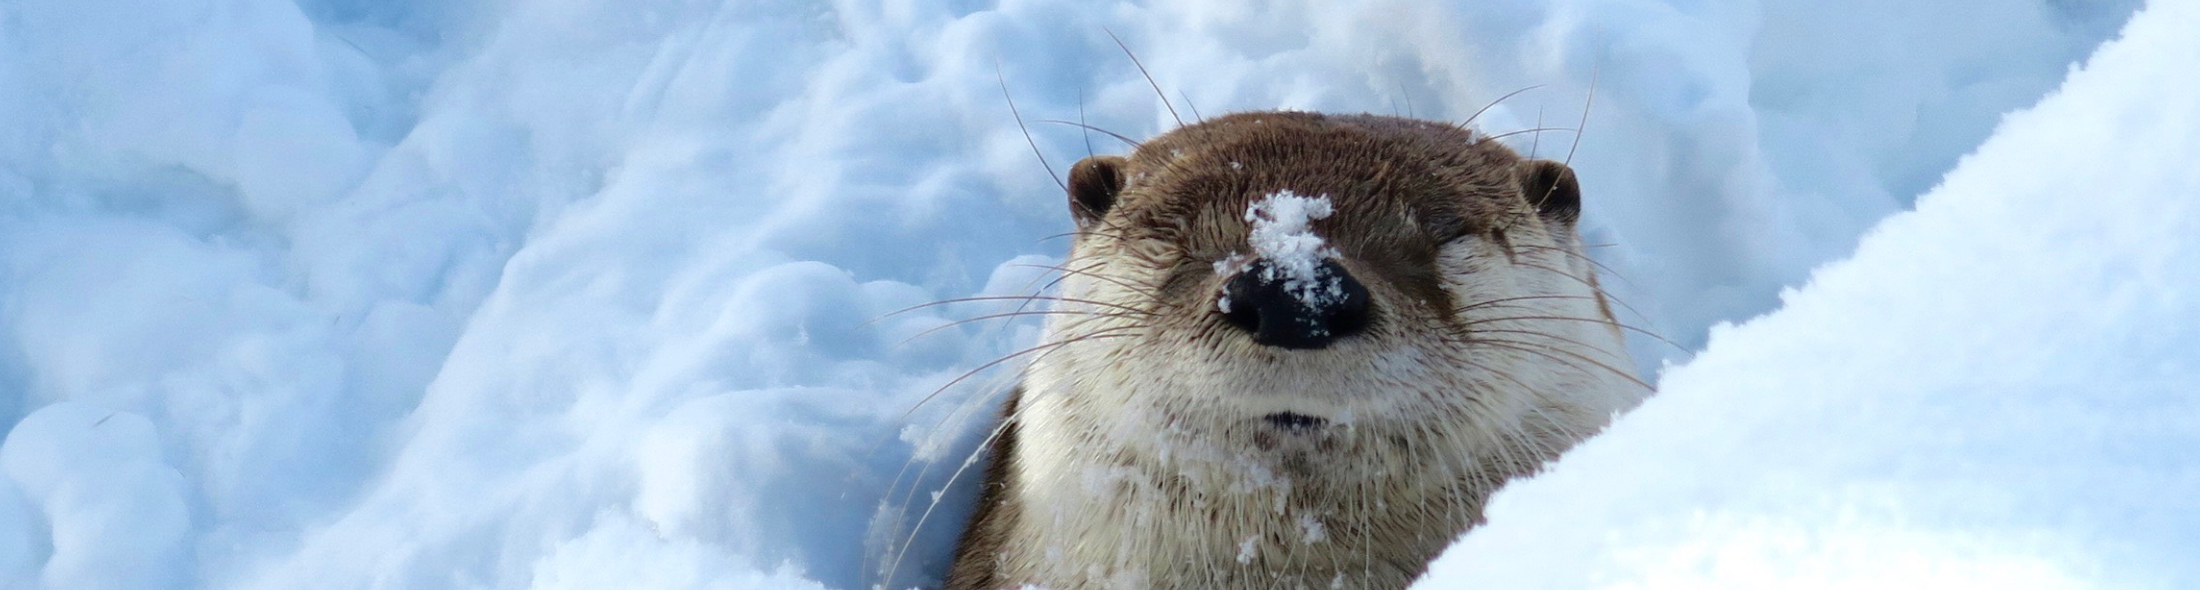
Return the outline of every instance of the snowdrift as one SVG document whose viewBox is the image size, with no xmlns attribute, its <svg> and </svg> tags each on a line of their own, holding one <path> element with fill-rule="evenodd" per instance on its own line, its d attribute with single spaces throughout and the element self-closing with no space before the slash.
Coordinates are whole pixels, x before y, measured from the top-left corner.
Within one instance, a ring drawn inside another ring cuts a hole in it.
<svg viewBox="0 0 2200 590">
<path fill-rule="evenodd" d="M 1817 271 L 1807 285 L 1784 294 L 1781 310 L 1741 325 L 1716 329 L 1704 353 L 1664 374 L 1660 394 L 1538 478 L 1506 488 L 1489 512 L 1490 525 L 1470 533 L 1441 560 L 1422 588 L 2191 588 L 2200 580 L 2200 402 L 2200 165 L 2200 84 L 2189 74 L 2200 55 L 2200 1 L 2156 1 L 2040 105 L 2016 114 L 1909 212 L 1891 218 L 1865 236 L 1855 256 Z"/>
</svg>

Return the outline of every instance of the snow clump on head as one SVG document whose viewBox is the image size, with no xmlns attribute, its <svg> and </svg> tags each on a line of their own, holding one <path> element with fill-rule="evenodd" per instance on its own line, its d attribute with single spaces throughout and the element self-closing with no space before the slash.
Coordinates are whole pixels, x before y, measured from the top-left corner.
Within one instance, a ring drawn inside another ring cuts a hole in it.
<svg viewBox="0 0 2200 590">
<path fill-rule="evenodd" d="M 1248 240 L 1254 258 L 1268 261 L 1258 278 L 1263 281 L 1282 281 L 1287 292 L 1303 305 L 1310 308 L 1325 306 L 1343 298 L 1345 292 L 1338 276 L 1320 271 L 1323 259 L 1336 255 L 1337 251 L 1311 229 L 1312 221 L 1330 217 L 1336 211 L 1328 195 L 1306 197 L 1284 189 L 1269 194 L 1251 204 L 1243 216 L 1251 228 Z M 1234 254 L 1215 264 L 1218 275 L 1238 272 L 1249 263 L 1243 255 Z M 1228 300 L 1217 302 L 1224 312 L 1228 312 Z"/>
</svg>

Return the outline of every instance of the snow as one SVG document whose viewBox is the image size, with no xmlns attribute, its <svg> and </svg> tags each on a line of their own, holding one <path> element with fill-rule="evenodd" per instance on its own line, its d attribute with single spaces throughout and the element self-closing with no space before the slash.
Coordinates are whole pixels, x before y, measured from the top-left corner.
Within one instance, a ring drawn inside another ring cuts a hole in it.
<svg viewBox="0 0 2200 590">
<path fill-rule="evenodd" d="M 1067 208 L 1001 98 L 1004 83 L 1052 162 L 1118 147 L 1045 119 L 1076 120 L 1142 138 L 1176 123 L 1108 33 L 1121 35 L 1185 115 L 1270 107 L 1463 119 L 1511 91 L 1540 84 L 1477 117 L 1480 129 L 1584 128 L 1512 136 L 1521 149 L 1570 161 L 1584 181 L 1587 235 L 1640 324 L 1696 349 L 1714 324 L 1769 312 L 1814 266 L 1855 251 L 1858 239 L 1988 137 L 2001 113 L 2033 103 L 2122 22 L 2137 1 L 1575 0 L 1431 3 L 1156 3 L 591 0 L 479 3 L 336 0 L 11 0 L 0 7 L 0 287 L 0 588 L 863 588 L 936 579 L 970 496 L 963 468 L 1015 363 L 951 381 L 1036 341 L 1035 319 L 949 323 L 1019 309 L 1020 300 L 930 301 L 1031 294 L 1063 253 Z M 1733 489 L 1648 486 L 1613 517 L 1675 515 L 1708 497 L 1759 498 L 1760 512 L 1707 512 L 1697 535 L 1644 525 L 1700 544 L 1631 543 L 1628 563 L 1677 571 L 1689 551 L 1763 554 L 1730 568 L 1832 567 L 1906 548 L 1951 571 L 2023 580 L 2190 579 L 2169 557 L 2192 548 L 2169 491 L 2190 489 L 2177 457 L 2147 451 L 2189 445 L 2171 391 L 2195 382 L 2181 358 L 2185 252 L 2190 212 L 2163 175 L 2193 133 L 2181 75 L 2155 75 L 2159 104 L 2082 80 L 2024 121 L 2084 140 L 2052 157 L 1996 166 L 2034 174 L 2092 163 L 2084 186 L 2049 180 L 1963 190 L 1963 175 L 1878 232 L 1853 261 L 1822 273 L 1778 316 L 1720 333 L 1721 348 L 1825 362 L 1951 357 L 1944 373 L 1842 371 L 1820 379 L 1875 393 L 1841 424 L 1872 442 L 1839 459 L 1887 469 L 1868 481 L 1834 468 L 1796 471 L 1884 492 L 1888 511 L 1818 516 L 1742 478 Z M 1667 392 L 1612 432 L 1666 458 L 1650 438 L 1815 432 L 1773 418 L 1833 402 L 1815 374 L 1737 374 L 1716 350 L 1666 379 Z M 1539 549 L 1518 564 L 1598 564 L 1569 526 L 1521 537 L 1529 497 L 1565 505 L 1571 478 L 1627 482 L 1599 442 L 1544 480 L 1518 486 L 1454 558 L 1508 538 Z M 1875 250 L 1961 254 L 1959 237 L 2012 227 L 2077 246 L 2062 258 L 2021 259 L 1996 249 L 1939 266 L 1869 263 Z M 1909 310 L 1906 338 L 1780 353 L 1855 331 L 1817 301 L 1857 301 L 1853 310 Z M 1998 361 L 2010 404 L 1899 393 L 1954 382 Z M 1792 395 L 1725 396 L 1725 422 L 1678 421 L 1724 375 Z M 1824 446 L 1787 438 L 1686 462 L 1746 469 Z M 1984 414 L 2010 430 L 1927 431 L 1896 426 Z M 2085 76 L 2133 79 L 2142 59 L 2105 55 Z M 1963 309 L 1923 306 L 1938 295 L 2033 294 Z M 1974 162 L 2040 133 L 2014 122 Z M 1942 488 L 1925 460 L 1979 466 Z M 2127 55 L 2189 50 L 2159 39 L 2118 45 Z M 1964 483 L 2003 487 L 2014 491 L 1933 501 Z M 1690 353 L 1638 342 L 1646 367 Z M 1993 520 L 1995 501 L 2031 509 L 2033 521 Z M 1920 446 L 1913 464 L 1880 453 L 1906 441 Z M 2157 6 L 2155 30 L 2190 23 Z M 2055 433 L 2056 456 L 2026 435 Z"/>
<path fill-rule="evenodd" d="M 1303 196 L 1285 189 L 1264 196 L 1249 205 L 1243 217 L 1249 225 L 1248 244 L 1253 250 L 1251 258 L 1265 261 L 1259 279 L 1270 283 L 1281 281 L 1286 291 L 1305 308 L 1314 309 L 1323 307 L 1343 296 L 1339 279 L 1319 272 L 1320 264 L 1336 252 L 1310 227 L 1313 221 L 1334 215 L 1334 205 L 1326 195 Z M 1244 255 L 1234 254 L 1215 263 L 1216 274 L 1220 276 L 1234 275 L 1250 263 Z M 1228 296 L 1218 300 L 1218 310 L 1230 312 Z"/>
<path fill-rule="evenodd" d="M 2200 581 L 2200 402 L 2200 363 L 2200 199 L 2200 82 L 2185 74 L 2200 60 L 2200 1 L 2156 1 L 2039 106 L 2014 114 L 1910 211 L 1882 222 L 1849 258 L 1818 270 L 1808 284 L 1784 294 L 1782 309 L 1738 326 L 1716 328 L 1704 353 L 1665 374 L 1657 396 L 1537 478 L 1508 487 L 1491 504 L 1488 524 L 1451 549 L 1421 588 L 2190 588 Z"/>
</svg>

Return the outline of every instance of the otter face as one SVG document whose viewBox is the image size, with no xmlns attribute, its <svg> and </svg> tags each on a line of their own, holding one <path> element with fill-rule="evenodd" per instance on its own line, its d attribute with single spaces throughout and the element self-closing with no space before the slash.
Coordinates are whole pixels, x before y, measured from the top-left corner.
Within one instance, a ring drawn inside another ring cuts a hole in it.
<svg viewBox="0 0 2200 590">
<path fill-rule="evenodd" d="M 1575 233 L 1581 198 L 1571 171 L 1557 162 L 1528 160 L 1487 138 L 1440 123 L 1401 118 L 1265 112 L 1231 115 L 1181 128 L 1143 144 L 1130 157 L 1089 157 L 1072 168 L 1067 188 L 1077 233 L 1047 346 L 1027 371 L 1016 417 L 1020 437 L 1015 466 L 1030 519 L 1059 522 L 1118 518 L 1181 535 L 1168 519 L 1195 519 L 1202 534 L 1127 538 L 1116 544 L 1076 541 L 1075 547 L 1117 547 L 1115 554 L 1076 556 L 1073 563 L 1130 563 L 1123 552 L 1176 551 L 1268 572 L 1334 566 L 1308 543 L 1341 543 L 1379 553 L 1358 564 L 1421 564 L 1479 517 L 1481 502 L 1503 481 L 1536 468 L 1648 393 L 1629 373 L 1621 339 Z"/>
</svg>

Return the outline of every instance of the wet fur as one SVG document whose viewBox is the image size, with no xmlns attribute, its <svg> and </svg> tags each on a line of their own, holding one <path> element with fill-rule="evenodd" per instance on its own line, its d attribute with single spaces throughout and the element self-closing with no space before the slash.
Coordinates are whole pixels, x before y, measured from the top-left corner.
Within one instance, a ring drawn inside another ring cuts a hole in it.
<svg viewBox="0 0 2200 590">
<path fill-rule="evenodd" d="M 1403 588 L 1456 536 L 1480 522 L 1484 503 L 1506 480 L 1532 472 L 1649 392 L 1630 375 L 1618 330 L 1574 230 L 1579 195 L 1568 170 L 1556 162 L 1530 162 L 1494 141 L 1444 123 L 1391 117 L 1262 112 L 1235 114 L 1180 128 L 1145 143 L 1126 159 L 1090 158 L 1072 172 L 1071 203 L 1079 228 L 1060 295 L 1118 306 L 1060 302 L 1048 326 L 1048 343 L 1063 343 L 1034 361 L 1008 403 L 976 514 L 959 547 L 947 588 L 985 590 L 1035 584 L 1050 588 Z M 1258 346 L 1213 313 L 1219 283 L 1213 261 L 1247 250 L 1244 211 L 1253 200 L 1282 189 L 1330 197 L 1338 212 L 1314 225 L 1374 296 L 1377 312 L 1367 333 L 1319 351 L 1294 351 Z M 1280 428 L 1261 419 L 1277 411 L 1320 417 L 1329 425 L 1309 432 Z"/>
</svg>

